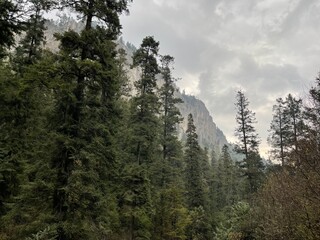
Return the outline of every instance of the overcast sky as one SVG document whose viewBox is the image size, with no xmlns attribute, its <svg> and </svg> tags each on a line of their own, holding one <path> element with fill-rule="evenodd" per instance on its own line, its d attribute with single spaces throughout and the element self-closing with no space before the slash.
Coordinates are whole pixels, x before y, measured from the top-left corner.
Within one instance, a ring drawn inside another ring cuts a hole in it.
<svg viewBox="0 0 320 240">
<path fill-rule="evenodd" d="M 156 40 L 160 41 L 160 53 L 172 55 L 175 59 L 175 67 L 174 76 L 182 79 L 178 83 L 179 88 L 195 96 L 204 101 L 218 127 L 223 131 L 229 141 L 234 142 L 235 116 L 235 95 L 239 89 L 243 90 L 250 103 L 249 108 L 255 112 L 257 120 L 256 128 L 262 140 L 261 152 L 265 157 L 267 145 L 266 140 L 272 116 L 272 107 L 277 97 L 285 97 L 289 92 L 301 96 L 305 95 L 316 77 L 320 69 L 320 1 L 316 0 L 150 0 L 135 0 L 130 6 L 130 16 L 121 16 L 123 38 L 138 47 L 145 36 L 154 36 Z"/>
</svg>

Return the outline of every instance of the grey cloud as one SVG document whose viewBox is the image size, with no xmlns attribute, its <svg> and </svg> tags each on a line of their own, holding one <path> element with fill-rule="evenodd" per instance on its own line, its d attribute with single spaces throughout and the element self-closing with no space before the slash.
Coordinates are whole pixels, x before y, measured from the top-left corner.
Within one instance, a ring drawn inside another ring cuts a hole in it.
<svg viewBox="0 0 320 240">
<path fill-rule="evenodd" d="M 289 92 L 299 92 L 302 86 L 309 86 L 319 71 L 320 65 L 319 53 L 320 49 L 318 34 L 320 30 L 320 2 L 316 0 L 284 0 L 280 1 L 268 0 L 261 1 L 249 0 L 140 0 L 132 2 L 131 16 L 121 18 L 123 26 L 124 39 L 139 45 L 144 36 L 153 35 L 160 43 L 160 53 L 175 56 L 175 71 L 176 77 L 187 76 L 194 76 L 194 89 L 198 88 L 198 97 L 206 103 L 217 124 L 229 138 L 232 138 L 234 126 L 234 104 L 236 91 L 241 88 L 245 91 L 257 116 L 259 123 L 258 130 L 265 137 L 272 114 L 271 110 L 273 102 L 277 97 L 283 97 Z M 193 79 L 177 83 L 182 90 L 187 83 L 189 89 Z"/>
</svg>

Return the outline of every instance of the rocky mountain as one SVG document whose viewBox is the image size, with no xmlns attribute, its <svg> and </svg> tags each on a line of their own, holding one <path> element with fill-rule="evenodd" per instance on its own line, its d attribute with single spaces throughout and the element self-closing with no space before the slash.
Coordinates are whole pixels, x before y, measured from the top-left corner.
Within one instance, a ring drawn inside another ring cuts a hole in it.
<svg viewBox="0 0 320 240">
<path fill-rule="evenodd" d="M 183 103 L 178 106 L 180 110 L 183 120 L 179 126 L 179 138 L 184 141 L 186 137 L 185 132 L 187 128 L 187 117 L 190 112 L 193 115 L 194 121 L 196 127 L 200 145 L 209 149 L 213 149 L 218 153 L 224 144 L 229 144 L 223 132 L 217 127 L 204 103 L 199 99 L 193 96 L 188 95 L 177 90 L 177 96 L 183 100 Z M 66 30 L 71 29 L 78 31 L 82 28 L 83 23 L 75 21 L 75 20 L 68 16 L 62 16 L 59 21 L 47 21 L 46 41 L 46 47 L 54 51 L 58 50 L 58 42 L 54 38 L 53 33 L 62 32 Z M 135 68 L 130 68 L 133 53 L 136 49 L 136 47 L 130 43 L 125 43 L 121 37 L 118 41 L 118 46 L 126 51 L 127 55 L 127 60 L 126 69 L 129 79 L 129 86 L 132 90 L 132 94 L 134 94 L 134 82 L 138 80 L 140 76 L 140 70 Z M 158 82 L 162 82 L 160 78 Z"/>
<path fill-rule="evenodd" d="M 197 131 L 199 142 L 202 147 L 207 147 L 209 150 L 214 148 L 216 152 L 219 152 L 223 145 L 228 143 L 228 142 L 223 132 L 217 127 L 212 118 L 207 108 L 203 102 L 195 97 L 178 92 L 178 96 L 183 100 L 183 104 L 179 104 L 179 108 L 182 115 L 184 119 L 182 123 L 180 124 L 179 129 L 179 135 L 181 139 L 185 140 L 185 132 L 187 128 L 187 117 L 190 112 L 193 115 L 194 123 L 197 129 Z"/>
</svg>

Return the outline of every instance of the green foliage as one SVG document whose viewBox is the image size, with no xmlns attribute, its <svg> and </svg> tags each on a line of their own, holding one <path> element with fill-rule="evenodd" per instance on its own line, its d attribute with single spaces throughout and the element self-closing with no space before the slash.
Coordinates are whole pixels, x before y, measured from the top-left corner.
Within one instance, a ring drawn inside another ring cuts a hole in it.
<svg viewBox="0 0 320 240">
<path fill-rule="evenodd" d="M 203 240 L 210 239 L 208 236 L 208 230 L 209 228 L 206 214 L 204 208 L 201 206 L 197 207 L 195 207 L 191 209 L 190 213 L 191 223 L 187 230 L 188 238 L 194 240 Z"/>
<path fill-rule="evenodd" d="M 133 163 L 134 164 L 127 164 L 124 170 L 123 179 L 122 181 L 124 185 L 119 198 L 119 202 L 122 226 L 122 233 L 126 238 L 133 239 L 150 239 L 151 235 L 152 225 L 151 217 L 154 215 L 154 210 L 151 201 L 150 182 L 146 175 L 146 171 L 137 164 Z"/>
<path fill-rule="evenodd" d="M 176 184 L 172 183 L 159 191 L 157 200 L 155 202 L 156 213 L 155 216 L 155 228 L 154 232 L 153 239 L 186 239 L 186 231 L 188 227 L 191 223 L 191 219 L 187 208 L 185 207 L 182 188 Z"/>
<path fill-rule="evenodd" d="M 238 165 L 231 157 L 227 146 L 223 146 L 220 157 L 213 150 L 209 161 L 207 149 L 200 149 L 192 115 L 188 115 L 187 137 L 184 152 L 177 136 L 177 125 L 182 119 L 176 105 L 182 101 L 175 97 L 175 79 L 171 74 L 173 57 L 159 55 L 159 43 L 152 37 L 146 37 L 133 55 L 133 66 L 141 70 L 140 78 L 135 84 L 136 95 L 129 100 L 126 67 L 126 54 L 123 49 L 117 50 L 115 42 L 121 29 L 119 14 L 127 11 L 129 1 L 62 1 L 61 5 L 72 9 L 84 20 L 85 26 L 80 32 L 70 30 L 55 36 L 60 42 L 60 50 L 56 54 L 40 49 L 44 41 L 44 23 L 43 12 L 53 8 L 53 2 L 45 0 L 32 0 L 26 6 L 4 0 L 0 4 L 0 54 L 2 59 L 6 49 L 14 45 L 14 36 L 27 26 L 24 36 L 10 58 L 0 64 L 0 222 L 0 239 L 58 239 L 62 240 L 85 239 L 159 239 L 178 240 L 191 239 L 319 239 L 319 182 L 319 77 L 316 86 L 310 90 L 310 104 L 303 113 L 302 101 L 289 95 L 285 100 L 278 99 L 271 128 L 271 141 L 284 165 L 277 168 L 271 167 L 264 185 L 265 171 L 258 150 L 259 140 L 254 127 L 255 120 L 254 113 L 248 109 L 249 102 L 240 90 L 237 94 L 237 134 L 240 142 L 238 150 L 246 156 Z M 28 7 L 23 10 L 31 14 L 29 19 L 19 19 L 18 14 L 22 13 L 22 6 Z M 160 85 L 157 80 L 161 75 L 162 81 Z M 102 24 L 93 24 L 98 19 Z"/>
<path fill-rule="evenodd" d="M 1 0 L 0 3 L 0 59 L 2 59 L 6 54 L 6 49 L 10 47 L 15 44 L 15 40 L 14 38 L 15 34 L 20 33 L 24 28 L 23 22 L 19 17 L 22 11 L 22 9 L 20 9 L 20 2 L 15 2 L 7 0 Z"/>
<path fill-rule="evenodd" d="M 268 139 L 268 141 L 271 145 L 273 148 L 272 154 L 275 159 L 280 160 L 281 160 L 282 165 L 284 165 L 286 156 L 288 153 L 287 147 L 285 143 L 285 140 L 287 136 L 288 131 L 287 127 L 288 121 L 285 114 L 284 113 L 285 103 L 281 97 L 276 100 L 278 104 L 273 106 L 273 113 L 274 113 L 270 128 L 270 135 Z"/>
<path fill-rule="evenodd" d="M 303 137 L 305 130 L 306 126 L 303 119 L 302 112 L 302 100 L 294 98 L 289 93 L 284 102 L 281 98 L 277 99 L 277 105 L 273 106 L 274 113 L 273 120 L 270 127 L 271 133 L 268 139 L 273 148 L 272 152 L 274 159 L 281 160 L 281 165 L 288 164 L 288 159 L 292 151 L 298 151 L 298 144 L 299 140 Z"/>
<path fill-rule="evenodd" d="M 186 180 L 186 198 L 189 209 L 196 208 L 201 206 L 204 207 L 204 203 L 205 199 L 203 185 L 200 158 L 200 147 L 198 143 L 198 137 L 196 133 L 196 128 L 193 122 L 193 118 L 192 114 L 188 114 L 188 124 L 186 132 L 187 134 L 187 140 L 185 148 L 185 162 L 186 166 L 185 170 Z"/>
<path fill-rule="evenodd" d="M 215 193 L 214 195 L 215 211 L 221 211 L 225 207 L 230 206 L 237 202 L 240 198 L 241 188 L 241 184 L 242 182 L 239 174 L 240 170 L 231 158 L 229 151 L 228 146 L 224 145 L 221 152 L 222 152 L 220 157 L 218 161 L 218 165 L 216 171 L 216 175 L 214 181 L 214 187 Z"/>
<path fill-rule="evenodd" d="M 33 235 L 31 237 L 27 237 L 26 240 L 53 240 L 57 238 L 56 229 L 53 229 L 49 227 L 45 228 L 45 229 L 40 231 L 35 234 L 31 234 Z"/>
<path fill-rule="evenodd" d="M 25 23 L 26 28 L 25 30 L 25 34 L 21 40 L 20 39 L 19 45 L 16 49 L 16 52 L 13 58 L 14 63 L 14 67 L 16 71 L 22 74 L 25 67 L 33 63 L 41 58 L 42 51 L 42 47 L 45 41 L 44 30 L 45 32 L 45 19 L 42 12 L 50 10 L 54 4 L 51 0 L 33 0 L 29 1 L 30 5 L 27 13 L 30 17 Z"/>
<path fill-rule="evenodd" d="M 154 221 L 155 229 L 153 235 L 153 239 L 185 239 L 186 237 L 185 232 L 187 224 L 189 223 L 188 212 L 185 206 L 183 195 L 184 191 L 183 184 L 183 177 L 181 173 L 181 170 L 183 166 L 182 159 L 182 147 L 177 137 L 177 126 L 181 119 L 180 112 L 176 105 L 178 103 L 182 101 L 174 96 L 176 90 L 174 84 L 175 79 L 171 75 L 170 64 L 174 61 L 171 56 L 166 55 L 161 58 L 161 72 L 164 82 L 159 91 L 161 107 L 160 108 L 160 122 L 162 130 L 160 136 L 160 141 L 162 148 L 162 156 L 154 167 L 155 169 L 153 177 L 153 181 L 157 190 L 154 193 L 155 212 Z"/>
<path fill-rule="evenodd" d="M 250 214 L 250 207 L 248 203 L 244 202 L 238 202 L 231 206 L 225 208 L 221 216 L 219 223 L 215 232 L 215 239 L 220 240 L 254 239 L 250 231 L 252 230 L 249 224 L 251 215 Z"/>
<path fill-rule="evenodd" d="M 47 63 L 51 67 L 51 56 L 47 55 L 47 60 L 41 63 L 26 67 L 23 77 L 10 73 L 14 78 L 6 78 L 11 81 L 9 85 L 3 80 L 4 88 L 7 93 L 3 95 L 7 110 L 3 119 L 3 133 L 8 136 L 1 136 L 1 140 L 5 148 L 10 149 L 10 154 L 5 156 L 4 161 L 10 163 L 14 163 L 10 178 L 5 181 L 10 185 L 14 184 L 14 188 L 9 191 L 6 199 L 4 199 L 7 212 L 3 219 L 6 232 L 14 231 L 10 235 L 12 239 L 17 239 L 19 235 L 28 231 L 22 227 L 37 231 L 42 224 L 45 224 L 45 220 L 48 216 L 48 207 L 51 203 L 50 194 L 52 187 L 47 181 L 52 178 L 52 172 L 49 167 L 49 160 L 51 152 L 52 142 L 52 136 L 46 127 L 47 125 L 46 117 L 50 111 L 51 98 L 50 92 L 45 86 L 50 78 L 50 68 L 44 67 Z M 9 88 L 15 86 L 14 92 Z M 36 218 L 39 220 L 31 223 Z M 26 228 L 26 222 L 30 224 Z"/>
<path fill-rule="evenodd" d="M 156 79 L 156 75 L 159 71 L 156 58 L 158 53 L 158 47 L 159 43 L 154 40 L 153 37 L 146 37 L 143 41 L 140 48 L 134 53 L 133 60 L 134 66 L 139 66 L 142 71 L 140 79 L 135 84 L 138 95 L 132 98 L 131 113 L 131 124 L 133 131 L 134 142 L 136 142 L 136 146 L 132 151 L 135 157 L 135 161 L 139 164 L 147 164 L 153 162 L 155 158 L 154 154 L 157 152 L 159 136 L 159 131 L 160 123 L 157 115 L 159 112 L 159 100 L 156 91 L 157 84 Z"/>
</svg>

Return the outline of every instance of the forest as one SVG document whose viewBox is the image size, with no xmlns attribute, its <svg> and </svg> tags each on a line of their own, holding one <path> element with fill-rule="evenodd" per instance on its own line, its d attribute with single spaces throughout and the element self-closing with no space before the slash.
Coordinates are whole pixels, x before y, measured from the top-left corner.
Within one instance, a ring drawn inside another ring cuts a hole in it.
<svg viewBox="0 0 320 240">
<path fill-rule="evenodd" d="M 235 97 L 235 132 L 238 142 L 234 150 L 231 145 L 225 145 L 217 152 L 200 146 L 192 114 L 188 114 L 186 136 L 183 141 L 178 138 L 177 126 L 182 120 L 178 107 L 182 100 L 176 97 L 176 79 L 172 73 L 174 57 L 159 52 L 160 43 L 151 36 L 146 36 L 133 54 L 131 67 L 140 69 L 139 80 L 134 83 L 134 96 L 128 95 L 128 74 L 124 66 L 127 56 L 124 50 L 117 47 L 116 41 L 121 35 L 120 15 L 128 13 L 130 0 L 106 0 L 68 1 L 36 0 L 22 1 L 0 0 L 0 240 L 7 240 L 88 240 L 92 239 L 127 240 L 191 240 L 310 239 L 320 239 L 320 80 L 318 76 L 304 100 L 291 94 L 274 100 L 273 114 L 268 142 L 272 146 L 271 161 L 263 160 L 259 152 L 260 139 L 255 127 L 257 121 L 244 91 L 239 90 Z M 79 32 L 71 29 L 54 35 L 60 46 L 56 52 L 45 49 L 45 12 L 67 9 L 77 14 L 83 22 L 83 29 Z M 230 151 L 236 151 L 242 160 L 233 159 Z"/>
</svg>

